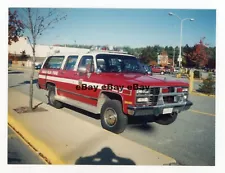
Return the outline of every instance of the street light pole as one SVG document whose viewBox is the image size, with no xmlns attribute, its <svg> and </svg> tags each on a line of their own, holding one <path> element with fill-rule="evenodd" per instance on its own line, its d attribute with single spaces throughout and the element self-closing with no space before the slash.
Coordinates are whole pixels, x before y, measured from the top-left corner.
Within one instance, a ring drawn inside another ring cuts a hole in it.
<svg viewBox="0 0 225 173">
<path fill-rule="evenodd" d="M 178 60 L 179 64 L 179 67 L 181 67 L 181 60 L 182 62 L 181 57 L 182 59 L 181 55 L 182 43 L 182 36 L 183 22 L 185 20 L 181 20 L 180 33 L 180 42 L 179 55 L 179 62 Z"/>
<path fill-rule="evenodd" d="M 173 66 L 174 68 L 174 63 L 175 53 L 175 49 L 174 47 L 173 54 Z"/>
<path fill-rule="evenodd" d="M 186 20 L 194 21 L 196 19 L 190 18 L 186 18 L 182 19 L 177 15 L 171 12 L 168 14 L 171 16 L 175 16 L 181 21 L 180 28 L 180 41 L 179 56 L 178 60 L 179 64 L 179 67 L 181 67 L 182 57 L 181 58 L 181 54 L 182 50 L 181 52 L 182 46 L 182 34 L 183 26 L 183 22 Z"/>
</svg>

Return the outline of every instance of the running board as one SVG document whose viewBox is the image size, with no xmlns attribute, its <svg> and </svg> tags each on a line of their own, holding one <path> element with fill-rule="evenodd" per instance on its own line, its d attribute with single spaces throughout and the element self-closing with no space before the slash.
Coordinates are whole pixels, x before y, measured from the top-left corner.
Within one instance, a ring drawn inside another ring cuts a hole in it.
<svg viewBox="0 0 225 173">
<path fill-rule="evenodd" d="M 100 110 L 99 112 L 96 106 L 94 106 L 87 104 L 84 103 L 76 100 L 73 100 L 69 98 L 63 96 L 55 95 L 55 99 L 59 101 L 75 107 L 82 109 L 95 114 L 100 114 Z"/>
</svg>

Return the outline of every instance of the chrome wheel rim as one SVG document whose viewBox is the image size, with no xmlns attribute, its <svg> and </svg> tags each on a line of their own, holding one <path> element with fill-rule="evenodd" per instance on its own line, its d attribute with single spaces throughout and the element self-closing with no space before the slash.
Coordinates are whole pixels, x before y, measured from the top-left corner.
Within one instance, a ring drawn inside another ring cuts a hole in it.
<svg viewBox="0 0 225 173">
<path fill-rule="evenodd" d="M 114 109 L 110 108 L 107 108 L 104 113 L 104 120 L 107 125 L 111 127 L 115 126 L 115 125 L 117 122 L 117 114 Z"/>
</svg>

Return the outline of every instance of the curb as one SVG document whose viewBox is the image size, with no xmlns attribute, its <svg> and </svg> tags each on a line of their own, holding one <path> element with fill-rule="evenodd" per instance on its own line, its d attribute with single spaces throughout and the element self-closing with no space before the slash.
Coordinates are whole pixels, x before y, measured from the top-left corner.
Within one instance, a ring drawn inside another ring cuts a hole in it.
<svg viewBox="0 0 225 173">
<path fill-rule="evenodd" d="M 9 67 L 8 69 L 20 70 L 25 71 L 31 71 L 31 68 L 27 68 L 17 67 Z M 39 72 L 41 70 L 37 70 L 35 69 L 36 72 Z"/>
<path fill-rule="evenodd" d="M 200 96 L 211 97 L 215 98 L 217 96 L 214 95 L 201 93 L 194 91 L 192 91 L 191 94 L 194 95 Z"/>
<path fill-rule="evenodd" d="M 47 164 L 53 164 L 58 165 L 67 164 L 61 160 L 51 149 L 52 148 L 47 147 L 43 142 L 38 140 L 25 129 L 21 123 L 19 123 L 9 112 L 8 115 L 8 124 L 15 132 L 19 137 L 23 139 L 23 141 L 27 143 Z"/>
</svg>

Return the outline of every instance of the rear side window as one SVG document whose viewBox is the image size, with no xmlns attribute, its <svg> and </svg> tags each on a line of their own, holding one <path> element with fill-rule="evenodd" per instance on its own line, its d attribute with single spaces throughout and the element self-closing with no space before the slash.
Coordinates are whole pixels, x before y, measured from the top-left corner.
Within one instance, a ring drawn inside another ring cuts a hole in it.
<svg viewBox="0 0 225 173">
<path fill-rule="evenodd" d="M 48 58 L 43 67 L 43 68 L 50 69 L 60 69 L 62 65 L 63 59 L 64 61 L 64 56 L 52 56 Z"/>
<path fill-rule="evenodd" d="M 69 56 L 67 59 L 66 63 L 64 67 L 64 70 L 73 70 L 78 58 L 78 56 Z"/>
</svg>

